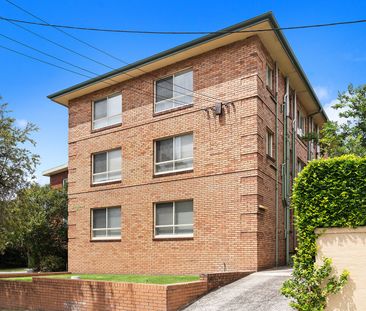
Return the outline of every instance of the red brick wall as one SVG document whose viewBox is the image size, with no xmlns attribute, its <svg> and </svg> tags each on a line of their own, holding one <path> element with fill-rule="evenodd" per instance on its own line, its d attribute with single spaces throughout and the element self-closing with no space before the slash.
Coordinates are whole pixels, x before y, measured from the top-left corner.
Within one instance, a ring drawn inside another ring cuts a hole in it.
<svg viewBox="0 0 366 311">
<path fill-rule="evenodd" d="M 49 279 L 43 278 L 33 278 L 33 282 L 9 281 L 0 280 L 0 308 L 21 308 L 29 310 L 41 310 L 54 311 L 67 310 L 90 311 L 110 310 L 121 311 L 175 311 L 203 295 L 208 291 L 220 286 L 225 285 L 237 279 L 249 274 L 249 272 L 239 272 L 237 273 L 208 275 L 202 276 L 200 281 L 170 285 L 141 284 L 76 280 Z"/>
<path fill-rule="evenodd" d="M 51 188 L 55 188 L 55 189 L 63 187 L 63 180 L 68 178 L 68 172 L 66 171 L 64 172 L 63 172 L 56 174 L 50 176 L 50 184 Z"/>
<path fill-rule="evenodd" d="M 69 104 L 69 270 L 73 272 L 126 273 L 154 273 L 179 274 L 261 269 L 275 265 L 275 211 L 274 202 L 275 172 L 272 161 L 266 157 L 264 149 L 264 130 L 266 126 L 274 130 L 274 104 L 264 86 L 265 59 L 270 59 L 257 36 L 246 39 L 214 50 L 156 71 L 151 75 L 145 75 L 73 100 Z M 196 95 L 192 107 L 160 115 L 153 115 L 153 92 L 154 78 L 188 68 L 193 68 L 194 90 L 231 103 L 220 117 L 204 110 L 215 105 L 202 96 Z M 153 177 L 153 139 L 180 134 L 193 131 L 194 143 L 194 171 L 172 176 Z M 194 220 L 194 235 L 193 239 L 153 240 L 153 202 L 193 198 Z M 121 205 L 122 223 L 122 236 L 120 241 L 98 242 L 90 241 L 90 208 Z M 120 90 L 123 97 L 123 125 L 97 132 L 91 132 L 91 101 Z M 91 186 L 91 153 L 122 147 L 122 181 L 115 184 Z M 280 245 L 280 264 L 284 264 L 284 220 L 280 192 L 279 199 L 280 225 L 279 229 Z M 284 80 L 281 76 L 279 99 L 283 98 Z M 279 164 L 282 160 L 283 140 L 281 137 L 279 148 Z M 142 89 L 151 95 L 136 93 L 132 88 Z M 279 118 L 280 135 L 282 135 L 282 114 Z M 267 209 L 259 209 L 261 204 Z"/>
</svg>

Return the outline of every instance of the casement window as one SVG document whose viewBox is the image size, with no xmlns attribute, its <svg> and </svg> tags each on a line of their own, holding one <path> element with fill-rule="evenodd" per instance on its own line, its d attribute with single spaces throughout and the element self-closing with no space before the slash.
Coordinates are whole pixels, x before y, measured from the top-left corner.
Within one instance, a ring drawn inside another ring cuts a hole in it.
<svg viewBox="0 0 366 311">
<path fill-rule="evenodd" d="M 155 112 L 160 112 L 164 111 L 178 107 L 192 104 L 193 96 L 193 74 L 192 70 L 189 70 L 175 74 L 171 76 L 155 81 Z"/>
<path fill-rule="evenodd" d="M 181 201 L 161 203 L 155 203 L 155 231 L 154 235 L 156 238 L 179 237 L 193 237 L 193 200 L 188 200 L 186 201 Z"/>
<path fill-rule="evenodd" d="M 267 63 L 266 68 L 266 86 L 271 90 L 273 90 L 273 79 L 274 73 L 273 75 L 273 70 Z"/>
<path fill-rule="evenodd" d="M 271 157 L 273 158 L 274 156 L 274 149 L 273 151 L 274 136 L 273 132 L 272 132 L 268 129 L 267 128 L 266 135 L 266 154 Z"/>
<path fill-rule="evenodd" d="M 121 236 L 121 207 L 111 207 L 109 208 L 102 208 L 92 209 L 92 240 L 103 239 L 119 239 Z"/>
<path fill-rule="evenodd" d="M 92 124 L 93 129 L 99 129 L 113 125 L 118 124 L 122 122 L 122 94 L 116 94 L 93 102 L 93 126 Z"/>
<path fill-rule="evenodd" d="M 181 171 L 190 170 L 193 168 L 193 134 L 188 134 L 186 135 L 178 136 L 160 140 L 155 141 L 155 174 L 159 174 L 173 172 L 177 172 Z"/>
<path fill-rule="evenodd" d="M 93 184 L 103 183 L 104 182 L 117 181 L 121 180 L 121 149 L 114 150 L 93 154 L 92 158 L 93 176 L 92 175 Z"/>
</svg>

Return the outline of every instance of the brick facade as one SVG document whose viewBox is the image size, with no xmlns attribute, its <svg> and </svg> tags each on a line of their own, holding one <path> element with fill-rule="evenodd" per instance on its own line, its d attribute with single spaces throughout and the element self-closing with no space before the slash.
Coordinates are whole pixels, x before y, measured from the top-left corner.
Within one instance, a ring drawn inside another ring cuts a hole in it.
<svg viewBox="0 0 366 311">
<path fill-rule="evenodd" d="M 244 40 L 238 41 L 135 78 L 71 100 L 69 108 L 69 272 L 100 273 L 185 274 L 262 269 L 275 266 L 275 201 L 276 169 L 279 170 L 279 265 L 285 264 L 284 210 L 281 199 L 281 164 L 283 160 L 283 116 L 281 110 L 285 89 L 285 78 L 279 74 L 279 112 L 278 117 L 279 139 L 278 168 L 273 159 L 265 154 L 265 137 L 267 128 L 275 133 L 275 102 L 265 83 L 266 64 L 274 63 L 257 35 Z M 193 133 L 194 149 L 194 171 L 166 176 L 154 176 L 153 166 L 154 140 L 189 132 Z M 156 240 L 153 231 L 154 221 L 153 204 L 157 202 L 182 200 L 193 199 L 194 231 L 193 238 Z M 154 115 L 153 110 L 154 79 L 192 67 L 195 96 L 193 105 L 176 111 Z M 122 182 L 91 186 L 91 154 L 120 147 L 122 151 Z M 103 130 L 91 131 L 92 101 L 116 92 L 121 92 L 123 99 L 123 121 L 121 125 Z M 117 241 L 91 241 L 91 208 L 121 206 L 121 239 Z M 211 108 L 216 104 L 200 93 L 231 103 L 224 107 L 223 115 L 215 116 Z M 296 157 L 307 163 L 307 145 L 296 136 Z M 292 237 L 291 249 L 295 243 Z"/>
<path fill-rule="evenodd" d="M 51 188 L 58 189 L 63 187 L 64 185 L 64 180 L 67 180 L 68 178 L 68 172 L 66 171 L 58 173 L 50 176 L 50 184 Z"/>
</svg>

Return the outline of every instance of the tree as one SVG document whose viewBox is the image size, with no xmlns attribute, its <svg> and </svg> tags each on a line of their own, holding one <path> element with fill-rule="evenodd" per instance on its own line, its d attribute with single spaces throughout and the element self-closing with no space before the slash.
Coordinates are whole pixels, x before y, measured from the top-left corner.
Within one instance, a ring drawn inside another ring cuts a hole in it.
<svg viewBox="0 0 366 311">
<path fill-rule="evenodd" d="M 12 201 L 10 205 L 6 210 L 6 215 L 5 226 L 7 234 L 7 239 L 12 247 L 16 247 L 17 249 L 26 253 L 28 261 L 28 266 L 39 270 L 44 259 L 51 256 L 56 258 L 63 259 L 63 263 L 66 263 L 67 251 L 67 190 L 64 188 L 60 190 L 55 189 L 51 189 L 49 185 L 43 186 L 34 184 L 28 188 L 20 191 L 17 195 L 16 199 Z"/>
<path fill-rule="evenodd" d="M 335 109 L 340 111 L 339 116 L 347 119 L 346 123 L 341 124 L 333 121 L 327 122 L 324 126 L 321 132 L 320 143 L 324 153 L 331 157 L 338 156 L 345 154 L 354 154 L 360 156 L 366 156 L 366 84 L 355 88 L 351 83 L 347 92 L 339 93 L 338 96 L 338 102 L 332 106 Z"/>
<path fill-rule="evenodd" d="M 39 161 L 39 157 L 26 148 L 29 146 L 35 146 L 35 141 L 31 138 L 31 134 L 39 129 L 33 124 L 28 122 L 24 128 L 17 127 L 15 118 L 10 117 L 6 103 L 0 103 L 0 251 L 4 250 L 6 245 L 6 240 L 4 240 L 3 230 L 4 214 L 9 202 L 14 198 L 17 192 L 29 185 L 34 177 L 35 168 Z"/>
</svg>

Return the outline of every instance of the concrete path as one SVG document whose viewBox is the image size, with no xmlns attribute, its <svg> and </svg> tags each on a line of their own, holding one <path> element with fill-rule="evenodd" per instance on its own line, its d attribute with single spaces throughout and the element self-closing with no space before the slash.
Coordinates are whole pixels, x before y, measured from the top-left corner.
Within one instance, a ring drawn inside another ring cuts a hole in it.
<svg viewBox="0 0 366 311">
<path fill-rule="evenodd" d="M 288 300 L 281 295 L 279 291 L 284 281 L 290 277 L 291 271 L 288 267 L 275 270 L 267 270 L 255 273 L 250 275 L 210 293 L 186 308 L 184 311 L 289 311 L 293 309 L 288 306 Z"/>
</svg>

